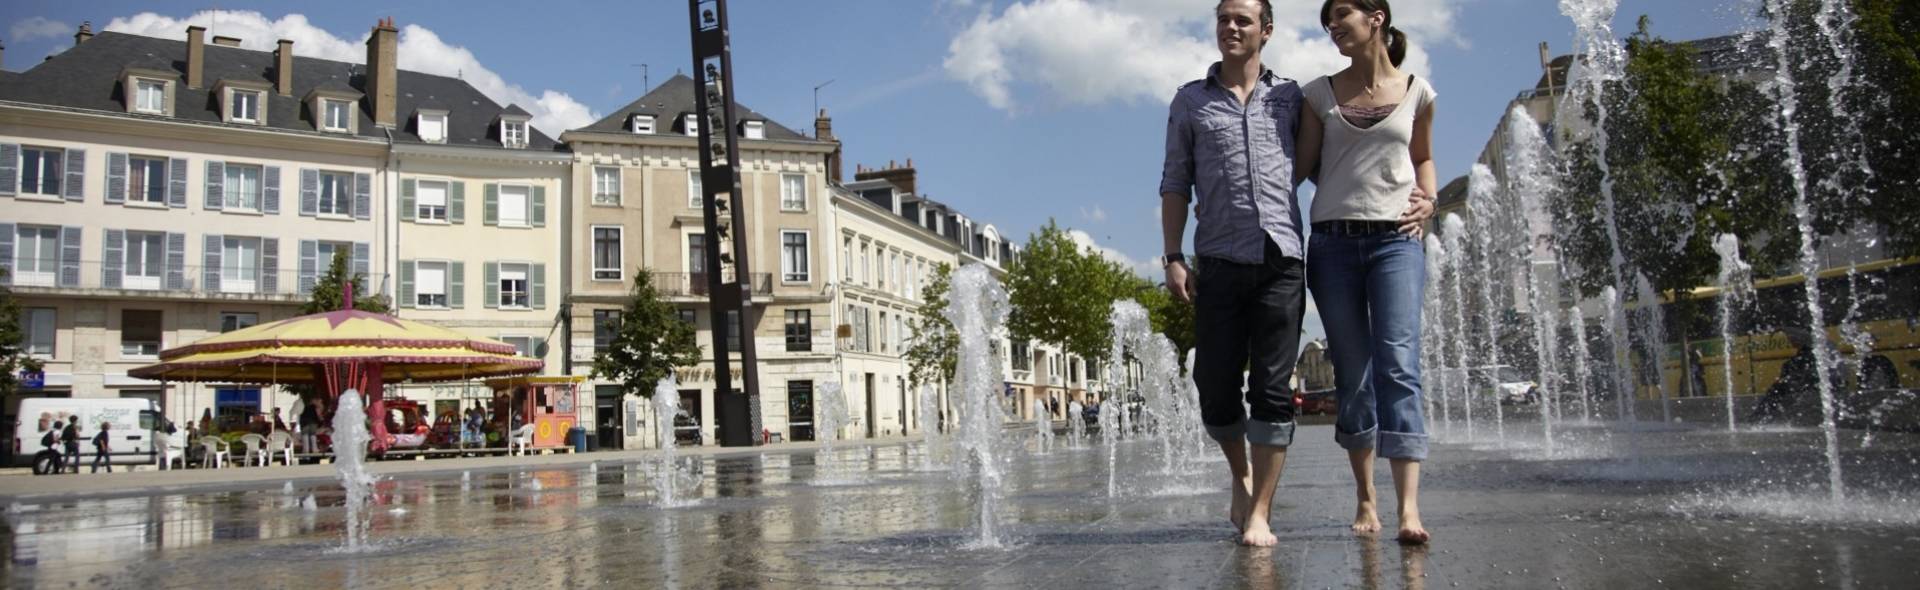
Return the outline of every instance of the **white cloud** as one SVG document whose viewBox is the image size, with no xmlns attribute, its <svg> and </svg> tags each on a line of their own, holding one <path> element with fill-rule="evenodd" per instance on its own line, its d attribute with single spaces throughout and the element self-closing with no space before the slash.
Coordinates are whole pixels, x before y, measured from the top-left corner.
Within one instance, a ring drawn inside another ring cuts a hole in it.
<svg viewBox="0 0 1920 590">
<path fill-rule="evenodd" d="M 1069 229 L 1067 233 L 1069 238 L 1085 252 L 1095 253 L 1106 259 L 1119 264 L 1133 272 L 1142 276 L 1153 278 L 1158 276 L 1159 269 L 1154 260 L 1137 260 L 1116 249 L 1100 245 L 1092 236 L 1083 230 Z"/>
<path fill-rule="evenodd" d="M 948 75 L 967 84 L 992 107 L 1010 112 L 1024 111 L 1032 94 L 1065 105 L 1087 105 L 1111 102 L 1166 102 L 1180 84 L 1199 78 L 1219 55 L 1213 40 L 1211 3 L 1186 0 L 1025 0 L 1009 6 L 997 16 L 986 8 L 951 41 L 944 65 Z M 1263 53 L 1263 62 L 1282 76 L 1304 80 L 1338 70 L 1346 64 L 1318 25 L 1319 0 L 1274 0 L 1275 31 Z M 1463 0 L 1404 1 L 1396 8 L 1395 25 L 1409 33 L 1411 46 L 1403 69 L 1424 77 L 1430 70 L 1424 43 L 1447 41 L 1462 43 L 1453 33 L 1454 7 Z"/>
<path fill-rule="evenodd" d="M 491 99 L 503 105 L 515 104 L 533 114 L 532 125 L 551 135 L 592 123 L 600 116 L 564 92 L 549 90 L 531 91 L 511 83 L 481 63 L 467 47 L 447 43 L 427 27 L 410 24 L 401 28 L 398 49 L 398 68 L 431 74 L 460 77 Z M 364 32 L 350 40 L 312 25 L 303 14 L 288 14 L 274 21 L 255 11 L 203 11 L 181 19 L 149 12 L 111 20 L 104 30 L 171 39 L 183 39 L 187 25 L 207 26 L 210 34 L 241 38 L 241 48 L 272 51 L 279 39 L 293 40 L 295 55 L 354 63 L 365 63 L 365 42 L 371 32 Z"/>
<path fill-rule="evenodd" d="M 63 22 L 51 20 L 44 17 L 34 16 L 14 23 L 9 28 L 8 40 L 18 43 L 23 43 L 39 39 L 57 39 L 71 34 L 77 31 L 76 27 Z"/>
<path fill-rule="evenodd" d="M 1105 222 L 1108 218 L 1108 214 L 1101 206 L 1096 204 L 1090 208 L 1082 206 L 1078 208 L 1079 215 L 1083 219 L 1097 223 Z"/>
</svg>

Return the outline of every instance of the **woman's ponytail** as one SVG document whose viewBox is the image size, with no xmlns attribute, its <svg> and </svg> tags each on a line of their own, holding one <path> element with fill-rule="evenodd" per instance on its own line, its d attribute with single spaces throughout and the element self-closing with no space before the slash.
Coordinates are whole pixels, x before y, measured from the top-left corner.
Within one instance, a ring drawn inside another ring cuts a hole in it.
<svg viewBox="0 0 1920 590">
<path fill-rule="evenodd" d="M 1388 37 L 1386 41 L 1389 59 L 1394 68 L 1400 67 L 1405 58 L 1408 45 L 1407 37 L 1405 33 L 1395 27 L 1387 26 L 1386 31 Z"/>
</svg>

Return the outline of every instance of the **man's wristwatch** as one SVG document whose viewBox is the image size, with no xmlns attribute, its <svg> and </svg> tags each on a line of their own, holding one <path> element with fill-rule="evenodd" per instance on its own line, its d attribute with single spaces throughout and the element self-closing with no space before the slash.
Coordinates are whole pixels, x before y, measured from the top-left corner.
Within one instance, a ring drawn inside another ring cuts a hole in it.
<svg viewBox="0 0 1920 590">
<path fill-rule="evenodd" d="M 1163 256 L 1163 267 L 1171 265 L 1175 263 L 1186 263 L 1186 259 L 1183 253 L 1177 252 L 1168 253 Z"/>
</svg>

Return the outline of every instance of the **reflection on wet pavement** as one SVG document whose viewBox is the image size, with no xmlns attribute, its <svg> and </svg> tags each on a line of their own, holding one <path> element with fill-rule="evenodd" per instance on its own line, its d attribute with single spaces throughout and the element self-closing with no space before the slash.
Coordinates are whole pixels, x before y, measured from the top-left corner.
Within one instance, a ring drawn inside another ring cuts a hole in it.
<svg viewBox="0 0 1920 590">
<path fill-rule="evenodd" d="M 1344 456 L 1323 427 L 1302 429 L 1276 502 L 1274 526 L 1281 545 L 1259 550 L 1236 547 L 1225 520 L 1226 486 L 1215 484 L 1218 459 L 1168 479 L 1152 443 L 1125 443 L 1119 466 L 1125 494 L 1108 500 L 1104 456 L 1089 449 L 1016 456 L 1010 465 L 1004 524 L 1015 545 L 1001 550 L 967 550 L 973 505 L 963 480 L 923 468 L 919 445 L 840 448 L 822 466 L 811 452 L 774 452 L 705 458 L 695 467 L 701 482 L 690 507 L 657 508 L 646 463 L 601 463 L 592 468 L 435 473 L 381 480 L 375 490 L 371 553 L 342 552 L 343 500 L 338 484 L 121 498 L 18 502 L 8 508 L 0 538 L 6 587 L 313 587 L 944 587 L 1139 588 L 1194 587 L 1308 588 L 1893 586 L 1907 583 L 1920 536 L 1914 436 L 1877 434 L 1872 446 L 1845 454 L 1858 504 L 1825 506 L 1814 430 L 1732 434 L 1683 429 L 1624 431 L 1582 428 L 1552 457 L 1523 441 L 1500 445 L 1456 441 L 1438 445 L 1426 469 L 1424 507 L 1436 540 L 1431 547 L 1405 547 L 1388 538 L 1356 537 L 1345 526 L 1352 496 Z"/>
</svg>

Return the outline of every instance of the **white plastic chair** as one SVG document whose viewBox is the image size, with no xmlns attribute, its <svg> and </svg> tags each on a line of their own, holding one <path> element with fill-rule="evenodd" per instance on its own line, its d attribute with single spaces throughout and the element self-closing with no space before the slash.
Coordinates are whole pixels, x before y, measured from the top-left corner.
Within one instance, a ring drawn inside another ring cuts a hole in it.
<svg viewBox="0 0 1920 590">
<path fill-rule="evenodd" d="M 185 447 L 175 446 L 171 435 L 163 432 L 156 432 L 154 438 L 154 447 L 157 466 L 161 470 L 169 470 L 172 464 L 176 459 L 180 462 L 181 468 L 185 469 Z"/>
<path fill-rule="evenodd" d="M 510 439 L 509 448 L 510 454 L 514 454 L 525 455 L 534 433 L 534 425 L 530 423 L 522 426 L 514 431 Z"/>
<path fill-rule="evenodd" d="M 197 442 L 203 449 L 203 467 L 210 465 L 214 468 L 222 468 L 230 461 L 229 446 L 223 439 L 215 436 L 204 436 Z"/>
<path fill-rule="evenodd" d="M 285 431 L 275 430 L 266 440 L 267 445 L 265 453 L 268 457 L 264 464 L 270 465 L 272 456 L 278 454 L 285 465 L 293 465 L 293 446 L 294 442 L 291 433 Z"/>
<path fill-rule="evenodd" d="M 242 446 L 244 464 L 252 465 L 265 465 L 269 460 L 269 454 L 267 450 L 267 438 L 257 434 L 250 433 L 241 436 L 237 442 Z"/>
</svg>

